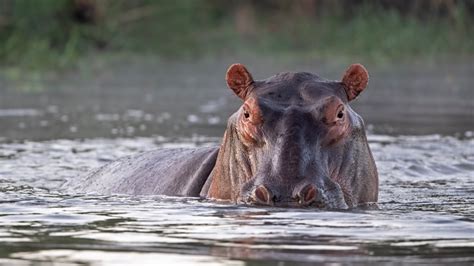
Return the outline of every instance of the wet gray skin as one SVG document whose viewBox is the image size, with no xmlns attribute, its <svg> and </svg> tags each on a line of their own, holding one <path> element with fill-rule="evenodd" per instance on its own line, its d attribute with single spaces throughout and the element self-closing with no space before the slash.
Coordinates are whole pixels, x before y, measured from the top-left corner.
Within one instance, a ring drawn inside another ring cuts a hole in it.
<svg viewBox="0 0 474 266">
<path fill-rule="evenodd" d="M 378 194 L 378 179 L 376 167 L 366 139 L 363 119 L 349 107 L 348 103 L 364 90 L 368 81 L 368 74 L 362 65 L 352 65 L 346 72 L 342 81 L 329 81 L 310 73 L 282 73 L 261 81 L 254 81 L 244 65 L 236 64 L 230 67 L 226 76 L 228 85 L 243 101 L 241 108 L 229 118 L 221 146 L 213 148 L 157 150 L 126 158 L 108 164 L 89 174 L 83 179 L 74 179 L 67 187 L 82 192 L 97 192 L 103 194 L 161 195 L 180 196 L 199 196 L 238 203 L 291 207 L 312 207 L 330 209 L 345 209 L 377 202 Z"/>
</svg>

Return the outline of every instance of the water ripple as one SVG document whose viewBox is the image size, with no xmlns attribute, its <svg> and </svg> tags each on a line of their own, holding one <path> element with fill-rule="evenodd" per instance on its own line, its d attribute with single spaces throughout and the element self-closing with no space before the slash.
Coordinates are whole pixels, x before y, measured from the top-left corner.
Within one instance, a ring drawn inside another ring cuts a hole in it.
<svg viewBox="0 0 474 266">
<path fill-rule="evenodd" d="M 474 138 L 459 139 L 435 135 L 394 137 L 370 134 L 369 139 L 380 173 L 380 210 L 318 211 L 302 209 L 266 208 L 214 203 L 203 199 L 155 196 L 137 197 L 119 195 L 111 196 L 68 194 L 57 189 L 68 179 L 76 177 L 108 161 L 127 155 L 162 147 L 191 147 L 216 144 L 216 140 L 202 137 L 173 141 L 163 138 L 64 140 L 0 144 L 0 251 L 0 265 L 23 264 L 27 265 L 31 262 L 54 262 L 74 265 L 78 264 L 129 265 L 139 261 L 141 265 L 178 261 L 189 264 L 210 265 L 242 264 L 253 261 L 271 264 L 278 262 L 292 264 L 315 262 L 354 263 L 444 263 L 467 264 L 474 262 Z M 130 116 L 147 115 L 131 112 Z"/>
</svg>

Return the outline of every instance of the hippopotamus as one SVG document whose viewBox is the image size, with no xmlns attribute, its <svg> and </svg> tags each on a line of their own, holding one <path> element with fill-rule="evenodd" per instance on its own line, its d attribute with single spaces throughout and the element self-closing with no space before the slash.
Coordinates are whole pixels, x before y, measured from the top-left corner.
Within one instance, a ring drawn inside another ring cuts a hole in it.
<svg viewBox="0 0 474 266">
<path fill-rule="evenodd" d="M 255 80 L 243 64 L 232 64 L 226 72 L 226 84 L 242 101 L 242 105 L 228 120 L 226 130 L 219 146 L 194 148 L 159 149 L 128 157 L 109 163 L 68 185 L 78 192 L 84 193 L 181 196 L 198 197 L 241 204 L 288 207 L 304 207 L 324 209 L 347 209 L 378 202 L 378 173 L 366 136 L 363 119 L 349 105 L 367 86 L 369 77 L 366 68 L 360 64 L 353 64 L 345 72 L 341 81 L 328 80 L 309 72 L 284 72 L 263 80 Z"/>
</svg>

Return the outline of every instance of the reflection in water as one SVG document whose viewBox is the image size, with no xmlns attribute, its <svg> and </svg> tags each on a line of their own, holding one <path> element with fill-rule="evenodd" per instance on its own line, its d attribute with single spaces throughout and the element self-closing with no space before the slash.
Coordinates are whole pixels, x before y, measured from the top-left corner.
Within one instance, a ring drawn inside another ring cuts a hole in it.
<svg viewBox="0 0 474 266">
<path fill-rule="evenodd" d="M 303 264 L 313 262 L 356 263 L 453 263 L 468 264 L 474 262 L 474 162 L 474 139 L 470 137 L 458 138 L 435 135 L 394 137 L 382 135 L 369 135 L 370 144 L 378 165 L 381 179 L 380 210 L 324 211 L 303 209 L 266 208 L 221 204 L 195 198 L 81 195 L 67 194 L 57 189 L 65 180 L 76 177 L 104 163 L 122 156 L 162 147 L 215 145 L 219 139 L 199 137 L 175 141 L 165 138 L 62 140 L 0 144 L 0 264 L 20 264 L 35 261 L 50 261 L 74 264 L 129 265 L 164 264 L 178 260 L 190 264 L 203 265 L 273 265 L 277 260 L 284 265 Z"/>
<path fill-rule="evenodd" d="M 92 264 L 109 265 L 172 265 L 178 262 L 182 265 L 246 265 L 242 262 L 237 262 L 225 261 L 216 257 L 195 255 L 158 254 L 154 253 L 126 252 L 112 251 L 103 252 L 105 251 L 82 250 L 78 251 L 79 250 L 52 249 L 54 250 L 41 251 L 34 253 L 19 253 L 15 255 L 18 257 L 25 258 L 33 261 L 36 260 L 42 260 L 60 262 L 88 262 Z M 14 261 L 9 262 L 14 263 Z"/>
</svg>

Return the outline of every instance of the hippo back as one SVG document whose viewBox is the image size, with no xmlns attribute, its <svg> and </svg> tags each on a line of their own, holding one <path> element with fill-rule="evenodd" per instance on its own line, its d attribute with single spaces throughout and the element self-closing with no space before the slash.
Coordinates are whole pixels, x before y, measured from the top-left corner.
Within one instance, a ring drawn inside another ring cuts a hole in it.
<svg viewBox="0 0 474 266">
<path fill-rule="evenodd" d="M 195 149 L 189 148 L 165 149 L 149 151 L 133 156 L 129 156 L 107 164 L 82 178 L 78 178 L 70 181 L 65 187 L 76 192 L 88 193 L 111 194 L 148 195 L 191 196 L 199 196 L 201 190 L 208 178 L 215 164 L 218 151 L 218 147 L 204 147 Z"/>
</svg>

